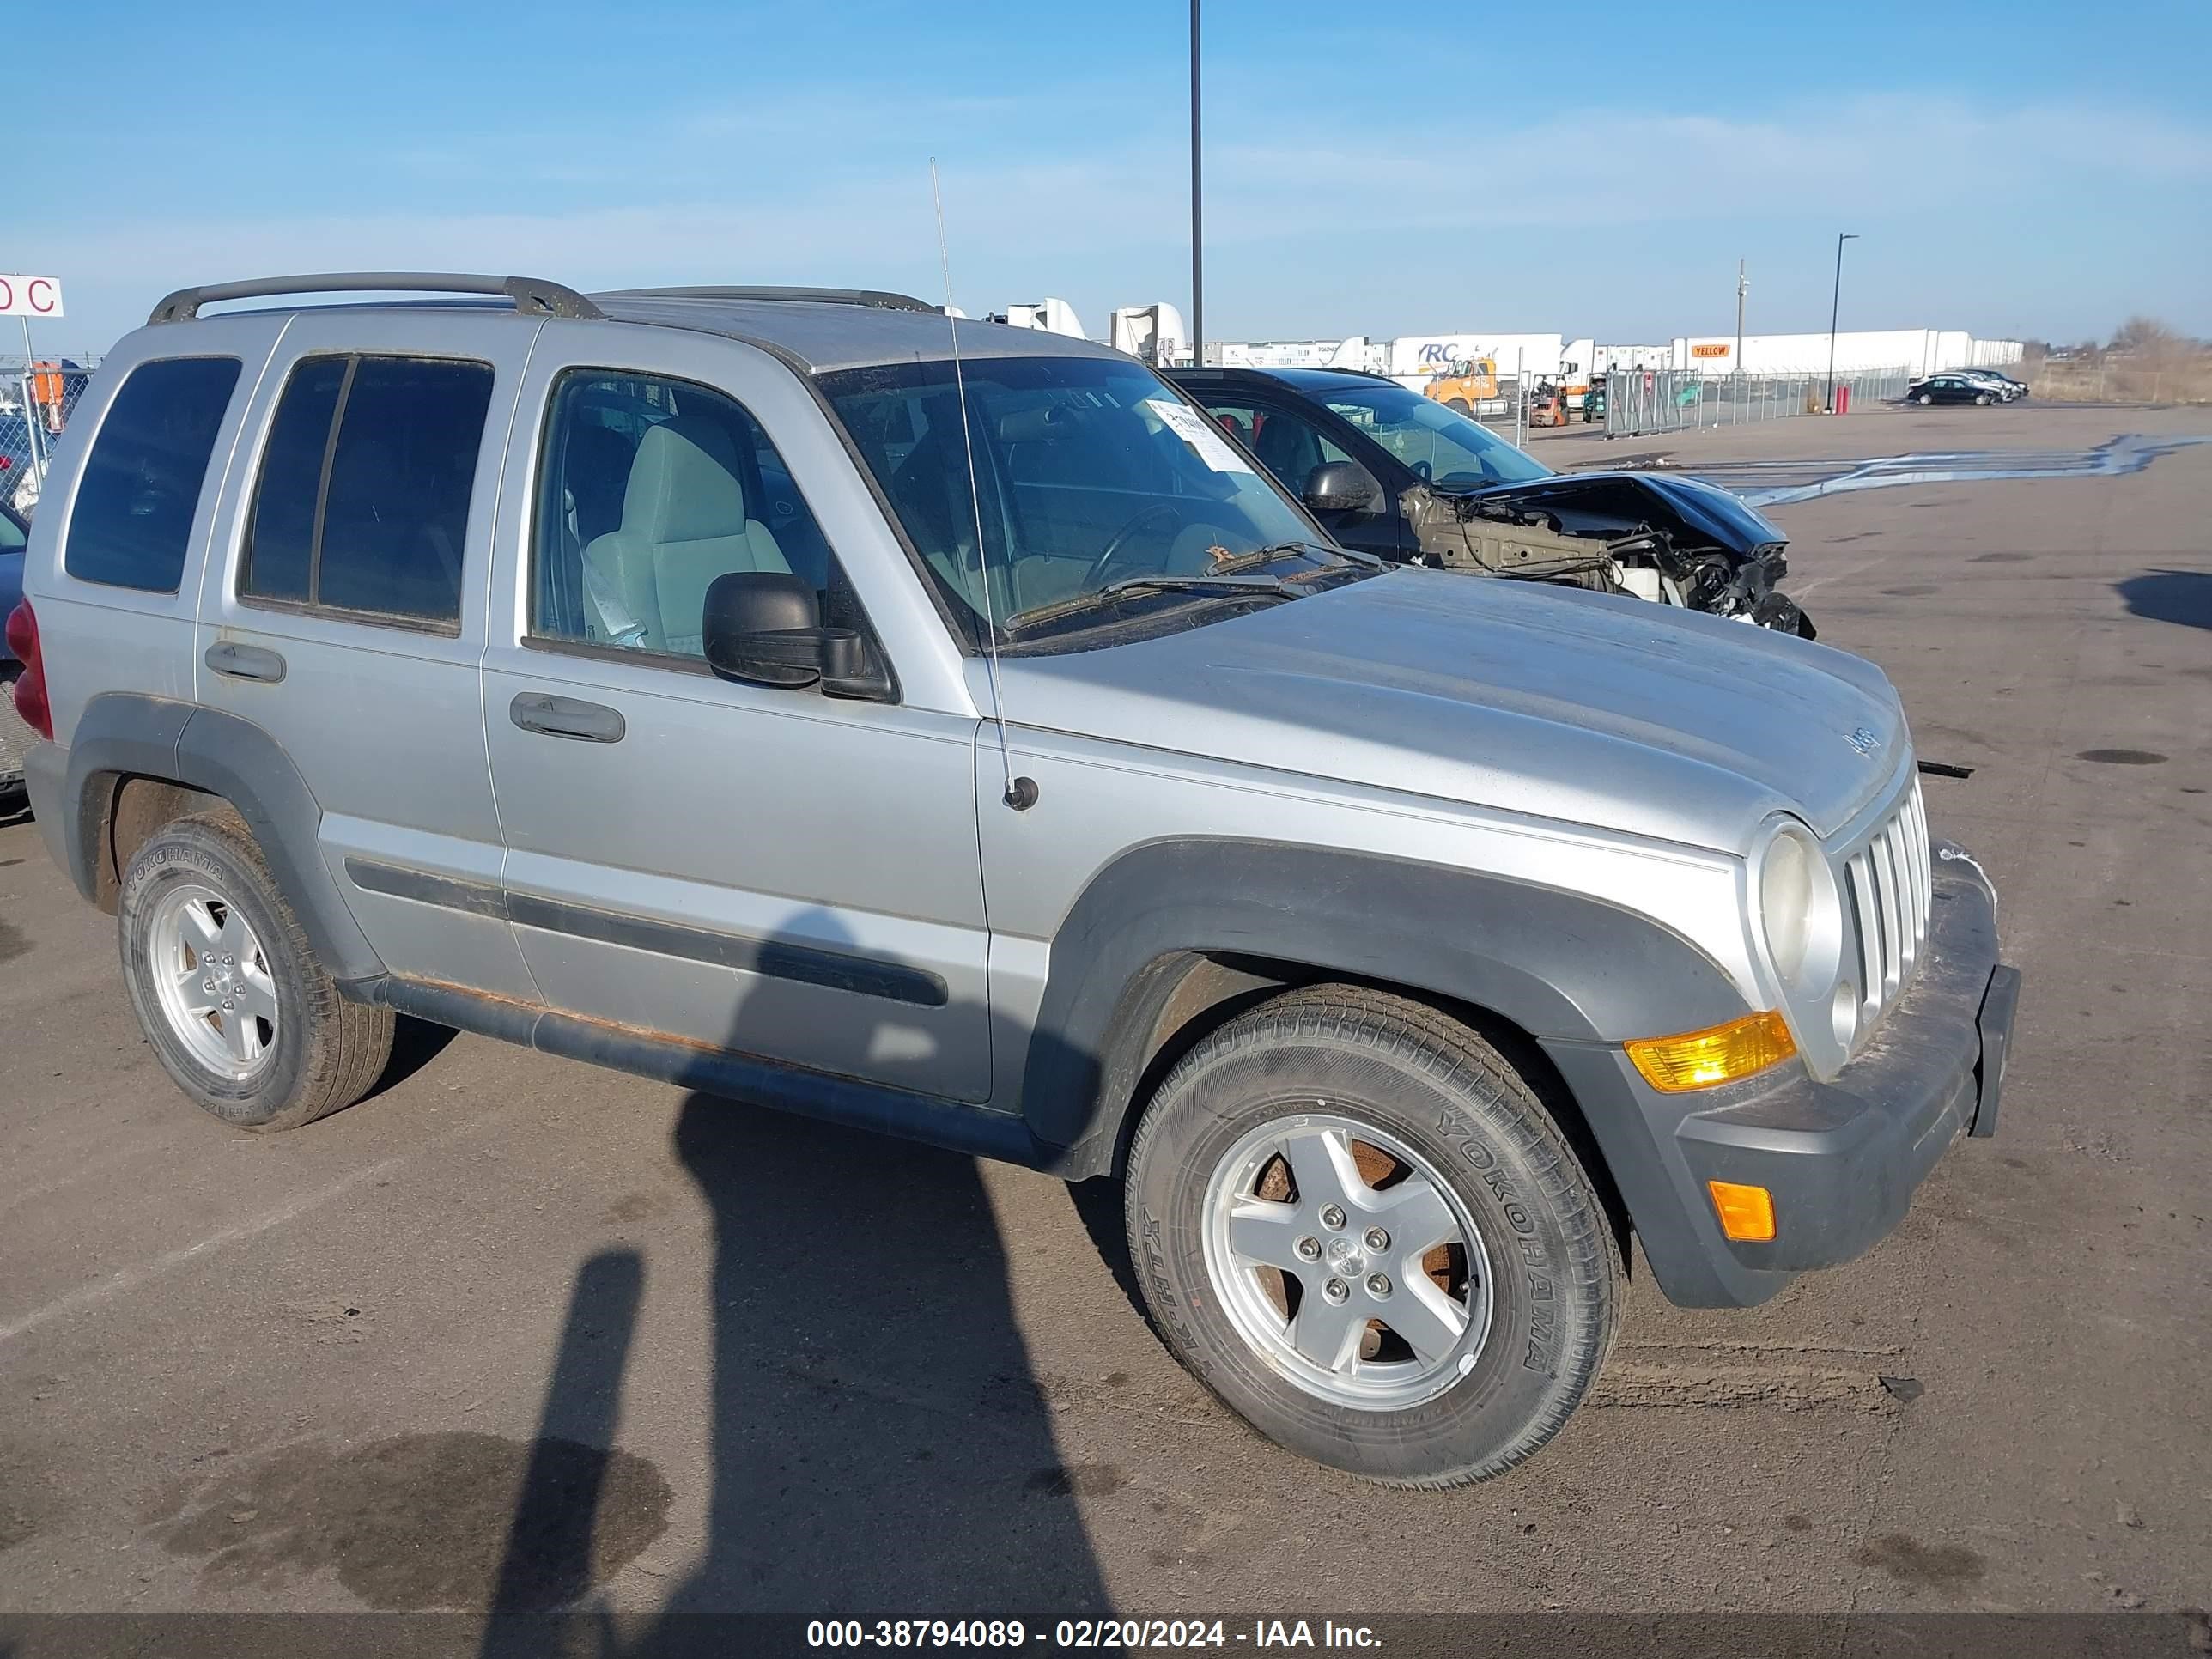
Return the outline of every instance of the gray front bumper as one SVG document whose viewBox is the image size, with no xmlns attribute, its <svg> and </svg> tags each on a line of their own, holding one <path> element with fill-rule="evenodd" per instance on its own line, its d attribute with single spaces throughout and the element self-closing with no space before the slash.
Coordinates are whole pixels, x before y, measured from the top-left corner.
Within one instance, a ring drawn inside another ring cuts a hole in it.
<svg viewBox="0 0 2212 1659">
<path fill-rule="evenodd" d="M 1831 1082 L 1817 1082 L 1796 1062 L 1735 1085 L 1673 1096 L 1650 1089 L 1620 1050 L 1595 1045 L 1546 1043 L 1597 1134 L 1662 1290 L 1683 1305 L 1748 1305 L 1771 1297 L 1800 1271 L 1846 1262 L 1869 1249 L 1903 1219 L 1917 1187 L 1957 1137 L 1993 1133 L 2020 982 L 2018 971 L 1999 963 L 1994 895 L 1984 878 L 1954 846 L 1937 844 L 1927 948 L 1916 981 L 1889 1010 L 1868 1047 Z M 1705 1184 L 1713 1179 L 1765 1187 L 1774 1198 L 1778 1237 L 1767 1243 L 1730 1242 L 1723 1236 Z"/>
</svg>

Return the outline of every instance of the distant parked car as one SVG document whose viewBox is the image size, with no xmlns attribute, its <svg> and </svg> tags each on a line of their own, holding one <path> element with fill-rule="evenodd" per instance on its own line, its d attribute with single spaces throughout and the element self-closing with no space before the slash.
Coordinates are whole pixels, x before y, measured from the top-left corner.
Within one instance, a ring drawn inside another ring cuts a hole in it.
<svg viewBox="0 0 2212 1659">
<path fill-rule="evenodd" d="M 2027 383 L 1993 369 L 1978 368 L 1957 371 L 1970 379 L 1979 380 L 1998 392 L 2007 402 L 2027 397 L 2029 391 Z"/>
<path fill-rule="evenodd" d="M 2005 399 L 2003 394 L 1984 381 L 1960 373 L 1947 372 L 1912 382 L 1906 390 L 1906 402 L 1923 405 L 1940 404 L 1971 404 L 1985 406 Z"/>
<path fill-rule="evenodd" d="M 0 623 L 11 613 L 21 599 L 23 564 L 28 533 L 27 522 L 4 502 L 0 502 Z M 13 682 L 22 666 L 0 635 L 0 684 Z"/>
<path fill-rule="evenodd" d="M 0 504 L 26 517 L 36 506 L 40 491 L 37 472 L 29 464 L 33 441 L 21 410 L 15 408 L 0 409 Z"/>
<path fill-rule="evenodd" d="M 0 621 L 13 612 L 21 600 L 27 532 L 27 523 L 4 503 L 0 503 Z M 12 701 L 0 705 L 0 811 L 12 811 L 20 801 L 23 787 L 22 741 L 29 734 L 15 717 Z M 0 685 L 11 684 L 21 673 L 24 666 L 0 634 Z"/>
</svg>

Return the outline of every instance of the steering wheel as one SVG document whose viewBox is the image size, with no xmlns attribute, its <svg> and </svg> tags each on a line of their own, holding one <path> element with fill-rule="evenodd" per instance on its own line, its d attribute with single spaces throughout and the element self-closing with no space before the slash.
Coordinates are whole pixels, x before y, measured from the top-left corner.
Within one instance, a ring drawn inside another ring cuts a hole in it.
<svg viewBox="0 0 2212 1659">
<path fill-rule="evenodd" d="M 1146 523 L 1164 514 L 1171 520 L 1176 516 L 1176 508 L 1170 503 L 1159 501 L 1139 511 L 1116 531 L 1086 572 L 1079 591 L 1093 591 L 1104 584 L 1104 574 L 1113 564 L 1126 545 Z"/>
</svg>

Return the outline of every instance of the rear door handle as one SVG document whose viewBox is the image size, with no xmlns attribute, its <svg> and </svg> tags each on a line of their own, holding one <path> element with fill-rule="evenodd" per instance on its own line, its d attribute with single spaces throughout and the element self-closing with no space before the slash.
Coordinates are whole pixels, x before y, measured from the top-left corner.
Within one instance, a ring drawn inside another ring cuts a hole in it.
<svg viewBox="0 0 2212 1659">
<path fill-rule="evenodd" d="M 204 659 L 210 670 L 227 678 L 274 684 L 283 681 L 287 672 L 284 658 L 273 650 L 231 641 L 219 641 L 207 648 Z"/>
<path fill-rule="evenodd" d="M 524 731 L 566 738 L 601 743 L 614 743 L 622 740 L 627 728 L 623 717 L 617 709 L 593 703 L 548 694 L 520 692 L 510 702 L 510 719 L 514 725 Z"/>
</svg>

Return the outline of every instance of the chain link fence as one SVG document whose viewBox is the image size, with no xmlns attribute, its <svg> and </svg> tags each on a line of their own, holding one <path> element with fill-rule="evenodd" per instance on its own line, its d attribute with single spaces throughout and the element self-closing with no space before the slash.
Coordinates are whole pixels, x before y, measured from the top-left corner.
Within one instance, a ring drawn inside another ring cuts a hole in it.
<svg viewBox="0 0 2212 1659">
<path fill-rule="evenodd" d="M 1571 409 L 1564 376 L 1528 367 L 1523 356 L 1517 354 L 1458 366 L 1426 387 L 1413 385 L 1426 395 L 1472 418 L 1501 438 L 1524 447 L 1533 427 L 1581 423 L 1583 416 L 1579 404 Z"/>
<path fill-rule="evenodd" d="M 82 396 L 97 359 L 0 359 L 0 497 L 27 518 L 34 512 L 55 447 Z"/>
<path fill-rule="evenodd" d="M 1611 437 L 1770 421 L 1826 410 L 1831 384 L 1827 374 L 1735 374 L 1709 378 L 1696 371 L 1660 369 L 1622 372 L 1607 376 L 1604 390 L 1606 427 Z M 1838 373 L 1833 382 L 1839 406 L 1868 406 L 1901 400 L 1912 375 L 1903 367 Z"/>
</svg>

